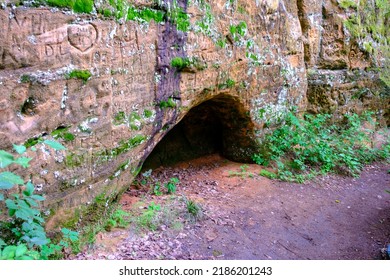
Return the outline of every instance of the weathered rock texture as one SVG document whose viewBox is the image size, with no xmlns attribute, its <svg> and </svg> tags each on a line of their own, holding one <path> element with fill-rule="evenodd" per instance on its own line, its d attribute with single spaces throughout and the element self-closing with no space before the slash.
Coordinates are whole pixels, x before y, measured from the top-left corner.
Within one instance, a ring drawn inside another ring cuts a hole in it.
<svg viewBox="0 0 390 280">
<path fill-rule="evenodd" d="M 176 4 L 190 16 L 191 25 L 187 33 L 177 29 L 177 21 L 165 17 L 162 23 L 107 18 L 97 14 L 75 14 L 69 11 L 43 7 L 39 8 L 13 7 L 5 5 L 0 14 L 0 149 L 10 149 L 12 144 L 33 143 L 32 139 L 49 139 L 58 134 L 68 150 L 55 152 L 39 142 L 31 167 L 25 175 L 31 178 L 40 191 L 46 194 L 46 208 L 69 209 L 91 202 L 96 195 L 115 193 L 127 188 L 142 164 L 159 141 L 188 114 L 194 116 L 183 121 L 189 125 L 183 139 L 193 139 L 192 147 L 202 145 L 203 140 L 219 135 L 219 143 L 208 142 L 203 149 L 210 151 L 217 149 L 232 160 L 249 161 L 257 146 L 256 139 L 262 135 L 265 122 L 273 124 L 294 106 L 302 110 L 335 112 L 340 106 L 349 106 L 347 97 L 374 81 L 369 74 L 358 74 L 351 69 L 365 69 L 371 61 L 349 41 L 342 26 L 343 14 L 334 1 L 295 0 L 291 1 L 260 0 L 252 1 L 180 1 Z M 130 1 L 140 9 L 145 7 L 166 10 L 174 5 L 173 0 L 157 1 Z M 68 77 L 75 70 L 88 70 L 93 75 L 87 80 Z M 184 67 L 172 67 L 172 60 L 177 57 L 186 58 Z M 96 9 L 105 3 L 95 3 Z M 310 68 L 308 81 L 306 67 Z M 335 74 L 337 82 L 332 81 Z"/>
<path fill-rule="evenodd" d="M 370 70 L 376 67 L 374 61 L 361 45 L 349 32 L 344 23 L 348 17 L 345 9 L 340 8 L 339 1 L 331 0 L 324 1 L 308 0 L 298 0 L 299 16 L 303 35 L 305 60 L 307 68 L 308 86 L 307 96 L 308 100 L 308 111 L 314 113 L 327 113 L 339 115 L 351 112 L 359 113 L 369 110 L 377 113 L 377 120 L 383 125 L 389 125 L 389 108 L 390 89 L 380 80 L 376 71 Z M 389 61 L 389 57 L 384 62 Z"/>
</svg>

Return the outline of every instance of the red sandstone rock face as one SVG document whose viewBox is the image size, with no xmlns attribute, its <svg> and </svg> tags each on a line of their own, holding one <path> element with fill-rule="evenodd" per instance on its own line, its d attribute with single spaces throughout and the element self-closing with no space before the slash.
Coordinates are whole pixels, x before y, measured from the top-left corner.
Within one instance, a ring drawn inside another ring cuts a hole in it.
<svg viewBox="0 0 390 280">
<path fill-rule="evenodd" d="M 345 40 L 339 22 L 323 18 L 323 9 L 329 11 L 328 4 L 322 7 L 322 1 L 305 0 L 291 1 L 206 1 L 210 8 L 200 5 L 199 1 L 193 1 L 188 5 L 182 0 L 178 4 L 190 15 L 191 26 L 188 32 L 182 32 L 171 22 L 145 24 L 135 21 L 119 21 L 96 15 L 75 14 L 55 9 L 44 8 L 6 7 L 0 11 L 0 149 L 10 149 L 12 143 L 21 144 L 32 138 L 51 138 L 58 128 L 64 128 L 75 137 L 62 142 L 68 149 L 64 152 L 54 152 L 39 144 L 31 169 L 26 172 L 47 196 L 46 207 L 63 208 L 77 207 L 91 201 L 97 195 L 103 192 L 116 194 L 127 187 L 148 155 L 169 130 L 173 127 L 194 107 L 211 100 L 211 107 L 220 118 L 226 139 L 224 143 L 226 156 L 238 160 L 248 160 L 256 149 L 256 138 L 262 135 L 264 123 L 276 123 L 292 106 L 304 110 L 306 106 L 307 81 L 305 63 L 311 67 L 350 63 L 346 55 L 340 56 L 341 51 L 331 52 L 333 45 Z M 73 70 L 88 70 L 92 75 L 87 81 L 68 77 Z M 176 57 L 187 58 L 190 63 L 182 69 L 172 66 L 171 61 Z M 138 7 L 152 7 L 152 1 L 131 1 Z M 245 26 L 240 34 L 233 34 L 232 26 Z M 329 27 L 336 22 L 336 34 Z"/>
</svg>

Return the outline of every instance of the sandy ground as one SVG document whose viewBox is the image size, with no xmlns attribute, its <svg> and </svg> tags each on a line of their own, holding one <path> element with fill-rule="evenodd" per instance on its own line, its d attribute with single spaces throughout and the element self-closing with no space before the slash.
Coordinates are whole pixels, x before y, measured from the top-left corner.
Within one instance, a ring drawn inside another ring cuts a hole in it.
<svg viewBox="0 0 390 280">
<path fill-rule="evenodd" d="M 390 165 L 386 163 L 378 163 L 367 166 L 359 178 L 355 178 L 332 175 L 320 177 L 303 184 L 290 183 L 271 180 L 258 175 L 262 167 L 250 163 L 244 173 L 233 175 L 232 173 L 241 171 L 242 164 L 229 161 L 217 155 L 212 155 L 171 167 L 154 170 L 151 178 L 156 181 L 165 182 L 176 176 L 180 181 L 175 195 L 153 195 L 148 188 L 131 187 L 123 196 L 121 202 L 124 209 L 134 212 L 143 211 L 152 201 L 165 209 L 155 231 L 143 231 L 131 226 L 127 229 L 120 229 L 100 234 L 94 247 L 73 257 L 79 259 L 279 259 L 381 259 L 381 249 L 390 244 L 390 193 L 385 191 L 390 189 Z M 184 197 L 201 205 L 203 215 L 196 221 L 186 212 Z"/>
</svg>

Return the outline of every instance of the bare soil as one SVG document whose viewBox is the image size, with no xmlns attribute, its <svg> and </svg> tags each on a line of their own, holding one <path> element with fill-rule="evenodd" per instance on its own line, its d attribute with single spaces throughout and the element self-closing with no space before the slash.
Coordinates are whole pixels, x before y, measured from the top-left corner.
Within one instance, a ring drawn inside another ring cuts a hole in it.
<svg viewBox="0 0 390 280">
<path fill-rule="evenodd" d="M 353 259 L 382 259 L 381 250 L 390 243 L 390 194 L 385 190 L 390 190 L 390 165 L 386 163 L 377 163 L 366 167 L 359 178 L 344 177 L 337 175 L 322 176 L 303 184 L 288 183 L 268 179 L 258 175 L 262 167 L 254 164 L 249 164 L 246 172 L 232 176 L 232 172 L 240 172 L 242 164 L 229 161 L 217 155 L 211 155 L 167 168 L 159 168 L 151 175 L 163 182 L 173 177 L 178 177 L 180 181 L 176 195 L 179 198 L 183 196 L 196 202 L 202 206 L 203 216 L 196 221 L 183 218 L 183 212 L 175 213 L 183 226 L 174 228 L 161 223 L 156 231 L 140 232 L 132 227 L 99 234 L 94 248 L 78 254 L 75 258 L 80 259 L 276 259 L 281 260 L 288 259 Z M 165 205 L 172 203 L 168 211 L 174 212 L 172 207 L 181 207 L 184 202 L 170 195 L 156 196 L 145 190 L 132 188 L 122 196 L 121 204 L 125 210 L 142 209 L 152 201 L 158 204 Z"/>
</svg>

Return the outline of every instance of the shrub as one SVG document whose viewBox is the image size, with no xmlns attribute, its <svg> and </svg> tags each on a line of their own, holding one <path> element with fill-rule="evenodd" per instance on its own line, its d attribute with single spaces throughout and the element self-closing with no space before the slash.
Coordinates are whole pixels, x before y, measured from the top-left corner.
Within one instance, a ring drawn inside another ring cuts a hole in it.
<svg viewBox="0 0 390 280">
<path fill-rule="evenodd" d="M 58 254 L 71 243 L 78 239 L 78 233 L 66 229 L 62 229 L 63 238 L 58 244 L 54 244 L 46 235 L 44 227 L 44 220 L 40 212 L 39 203 L 44 200 L 43 196 L 35 194 L 35 188 L 31 181 L 26 181 L 16 173 L 9 171 L 4 171 L 0 173 L 0 202 L 5 203 L 5 207 L 8 211 L 6 215 L 6 219 L 0 222 L 0 259 L 5 260 L 15 259 L 20 260 L 47 259 Z M 29 163 L 32 159 L 25 156 L 27 149 L 24 145 L 14 145 L 14 150 L 16 155 L 0 150 L 0 168 L 4 169 L 12 166 L 26 168 L 30 167 Z M 48 140 L 40 142 L 56 150 L 64 150 L 65 148 L 59 142 Z M 17 191 L 20 187 L 21 192 Z"/>
<path fill-rule="evenodd" d="M 257 163 L 266 166 L 273 164 L 278 170 L 278 177 L 285 180 L 297 181 L 301 182 L 311 177 L 317 172 L 325 173 L 333 171 L 347 173 L 357 177 L 365 163 L 369 163 L 378 158 L 386 158 L 389 144 L 381 150 L 375 149 L 370 147 L 370 131 L 363 131 L 361 122 L 370 120 L 370 113 L 363 116 L 359 116 L 355 114 L 348 114 L 344 116 L 344 121 L 339 123 L 334 123 L 330 115 L 324 115 L 320 114 L 315 116 L 307 114 L 300 118 L 291 112 L 286 115 L 285 121 L 271 133 L 267 134 L 262 142 L 262 152 L 254 155 L 253 160 Z M 267 177 L 263 170 L 263 175 Z"/>
</svg>

